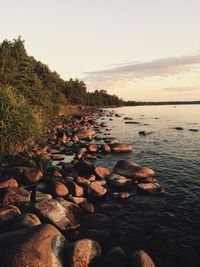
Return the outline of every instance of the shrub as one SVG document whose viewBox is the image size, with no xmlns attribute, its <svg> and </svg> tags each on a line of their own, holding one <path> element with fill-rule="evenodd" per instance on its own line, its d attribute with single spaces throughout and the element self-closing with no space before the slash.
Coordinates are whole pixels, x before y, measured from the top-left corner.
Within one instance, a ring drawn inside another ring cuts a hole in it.
<svg viewBox="0 0 200 267">
<path fill-rule="evenodd" d="M 0 158 L 6 155 L 13 155 L 18 153 L 22 151 L 36 139 L 41 134 L 41 130 L 42 120 L 39 112 L 28 104 L 26 100 L 22 95 L 18 94 L 14 88 L 10 87 L 0 87 Z"/>
</svg>

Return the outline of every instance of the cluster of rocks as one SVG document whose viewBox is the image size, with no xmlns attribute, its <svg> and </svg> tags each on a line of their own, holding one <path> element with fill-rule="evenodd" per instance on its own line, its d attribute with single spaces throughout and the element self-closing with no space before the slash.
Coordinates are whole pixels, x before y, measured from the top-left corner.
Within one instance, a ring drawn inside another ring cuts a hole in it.
<svg viewBox="0 0 200 267">
<path fill-rule="evenodd" d="M 109 247 L 106 243 L 109 233 L 93 229 L 93 225 L 106 224 L 110 218 L 108 211 L 122 208 L 118 201 L 129 198 L 138 191 L 153 194 L 159 195 L 164 193 L 164 189 L 155 177 L 155 172 L 150 168 L 141 166 L 131 160 L 121 160 L 116 163 L 115 167 L 111 170 L 102 166 L 97 166 L 90 161 L 105 153 L 127 153 L 133 150 L 130 145 L 117 143 L 115 139 L 107 137 L 103 139 L 105 143 L 97 144 L 93 141 L 98 140 L 97 133 L 101 132 L 102 127 L 107 129 L 107 123 L 97 123 L 96 119 L 104 114 L 102 110 L 89 113 L 85 116 L 78 115 L 73 118 L 57 118 L 52 121 L 52 126 L 44 138 L 39 144 L 34 146 L 29 155 L 29 160 L 20 158 L 10 163 L 1 164 L 0 170 L 0 264 L 5 267 L 40 266 L 71 266 L 75 267 L 98 266 L 112 266 L 155 267 L 153 260 L 145 251 L 141 250 L 126 252 L 122 248 L 113 245 Z M 70 163 L 60 162 L 65 156 L 74 154 L 74 159 Z M 48 165 L 49 159 L 59 161 L 58 165 Z M 108 113 L 109 118 L 115 113 Z"/>
</svg>

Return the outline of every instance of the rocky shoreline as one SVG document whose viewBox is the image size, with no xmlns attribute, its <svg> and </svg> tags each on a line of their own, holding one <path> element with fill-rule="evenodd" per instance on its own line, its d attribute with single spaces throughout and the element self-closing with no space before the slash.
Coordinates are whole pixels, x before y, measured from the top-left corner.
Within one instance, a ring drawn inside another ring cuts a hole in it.
<svg viewBox="0 0 200 267">
<path fill-rule="evenodd" d="M 33 266 L 63 266 L 84 267 L 88 266 L 147 267 L 155 267 L 156 265 L 150 255 L 141 248 L 135 251 L 127 252 L 112 241 L 112 225 L 115 219 L 114 213 L 118 212 L 125 205 L 126 199 L 132 197 L 135 193 L 140 194 L 144 193 L 162 196 L 165 192 L 164 188 L 160 185 L 155 173 L 151 168 L 140 165 L 130 160 L 123 160 L 123 153 L 133 153 L 133 148 L 129 145 L 120 143 L 110 134 L 109 120 L 121 116 L 113 111 L 106 111 L 98 109 L 89 109 L 69 119 L 61 116 L 53 119 L 49 128 L 43 138 L 38 144 L 34 145 L 26 158 L 20 157 L 8 163 L 1 163 L 0 168 L 0 198 L 1 202 L 0 213 L 0 266 L 10 267 Z M 121 153 L 121 160 L 117 161 L 113 169 L 109 169 L 103 166 L 96 166 L 95 161 L 110 153 L 117 154 Z M 73 157 L 72 162 L 67 162 L 68 155 Z M 107 117 L 106 121 L 100 119 Z M 109 224 L 111 228 L 105 226 Z M 127 120 L 132 118 L 123 118 Z"/>
</svg>

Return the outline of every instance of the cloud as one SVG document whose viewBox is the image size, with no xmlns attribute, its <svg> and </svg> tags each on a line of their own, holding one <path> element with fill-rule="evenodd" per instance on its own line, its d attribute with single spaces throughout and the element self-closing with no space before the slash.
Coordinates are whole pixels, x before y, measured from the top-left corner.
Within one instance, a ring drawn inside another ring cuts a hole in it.
<svg viewBox="0 0 200 267">
<path fill-rule="evenodd" d="M 164 88 L 158 91 L 173 92 L 187 92 L 196 91 L 200 90 L 200 87 L 190 86 L 186 87 L 170 87 Z"/>
<path fill-rule="evenodd" d="M 156 76 L 161 77 L 168 77 L 176 75 L 182 73 L 191 71 L 195 66 L 195 65 L 200 64 L 200 54 L 194 56 L 189 55 L 177 57 L 171 57 L 160 59 L 153 60 L 148 62 L 133 62 L 127 63 L 120 65 L 115 65 L 115 67 L 101 70 L 95 71 L 84 72 L 85 78 L 87 81 L 92 82 L 109 81 L 116 80 L 143 79 L 148 77 L 152 77 Z"/>
</svg>

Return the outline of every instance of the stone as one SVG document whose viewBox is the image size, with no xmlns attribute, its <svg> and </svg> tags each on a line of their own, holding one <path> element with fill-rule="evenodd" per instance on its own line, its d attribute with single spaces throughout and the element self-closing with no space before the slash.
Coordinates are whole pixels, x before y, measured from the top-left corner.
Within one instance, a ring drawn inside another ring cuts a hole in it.
<svg viewBox="0 0 200 267">
<path fill-rule="evenodd" d="M 89 202 L 82 202 L 84 203 L 80 203 L 82 204 L 80 205 L 84 212 L 89 213 L 94 213 L 95 211 L 95 207 L 93 203 Z"/>
<path fill-rule="evenodd" d="M 88 152 L 92 153 L 96 153 L 98 150 L 98 146 L 95 144 L 90 144 L 88 147 Z"/>
<path fill-rule="evenodd" d="M 70 182 L 67 182 L 67 186 L 71 195 L 76 197 L 80 197 L 84 196 L 84 188 L 81 186 L 72 181 L 68 181 Z"/>
<path fill-rule="evenodd" d="M 93 164 L 86 160 L 81 160 L 76 164 L 74 166 L 75 170 L 77 171 L 79 175 L 84 177 L 85 176 L 89 175 L 94 174 L 94 168 L 95 168 Z"/>
<path fill-rule="evenodd" d="M 80 207 L 77 205 L 69 201 L 68 201 L 61 197 L 57 197 L 59 198 L 56 198 L 56 202 L 57 201 L 66 209 L 69 214 L 71 214 L 69 213 L 73 214 L 74 217 L 78 218 L 82 215 L 82 211 Z"/>
<path fill-rule="evenodd" d="M 55 181 L 52 182 L 52 187 L 53 193 L 57 196 L 65 196 L 69 194 L 69 190 L 68 189 L 64 184 L 60 182 L 55 180 Z"/>
<path fill-rule="evenodd" d="M 141 169 L 142 167 L 133 161 L 131 160 L 121 160 L 117 162 L 114 168 L 113 172 L 129 178 L 132 178 L 134 173 Z"/>
<path fill-rule="evenodd" d="M 94 182 L 90 184 L 87 189 L 87 195 L 90 197 L 94 198 L 98 198 L 102 197 L 107 193 L 107 189 L 105 188 L 101 185 L 95 182 Z"/>
<path fill-rule="evenodd" d="M 51 158 L 53 161 L 61 161 L 65 159 L 65 155 L 52 155 Z"/>
<path fill-rule="evenodd" d="M 152 132 L 144 131 L 139 131 L 138 134 L 141 135 L 145 136 L 151 134 L 152 134 Z"/>
<path fill-rule="evenodd" d="M 95 241 L 91 239 L 82 239 L 77 241 L 71 246 L 70 261 L 69 266 L 74 267 L 89 267 L 97 258 L 101 256 L 101 248 L 99 244 Z"/>
<path fill-rule="evenodd" d="M 24 266 L 34 267 L 38 266 L 45 267 L 64 267 L 61 258 L 64 250 L 64 246 L 66 241 L 64 236 L 53 226 L 48 224 L 42 224 L 44 225 L 39 225 L 26 229 L 8 232 L 0 235 L 0 258 L 1 266 L 6 267 L 26 267 Z"/>
<path fill-rule="evenodd" d="M 38 170 L 39 169 L 30 168 L 26 168 L 23 173 L 24 179 L 29 183 L 36 183 L 40 181 L 43 177 L 43 175 L 42 171 Z"/>
<path fill-rule="evenodd" d="M 4 206 L 12 204 L 12 205 L 16 205 L 24 203 L 26 203 L 30 202 L 30 193 L 26 190 L 24 188 L 18 187 L 20 188 L 11 187 L 10 188 L 6 188 L 3 195 L 2 205 Z"/>
<path fill-rule="evenodd" d="M 132 178 L 137 179 L 143 179 L 152 177 L 156 176 L 155 175 L 154 169 L 153 171 L 151 168 L 146 167 L 142 167 L 141 169 L 137 171 L 133 174 Z"/>
<path fill-rule="evenodd" d="M 15 206 L 11 205 L 9 205 L 0 209 L 0 226 L 2 226 L 7 224 L 13 221 L 15 217 L 21 214 L 20 210 Z"/>
<path fill-rule="evenodd" d="M 92 128 L 89 128 L 85 129 L 80 129 L 80 130 L 76 132 L 76 136 L 80 139 L 84 139 L 89 137 L 89 138 L 93 137 L 96 133 Z"/>
<path fill-rule="evenodd" d="M 30 213 L 25 213 L 23 214 L 22 214 L 16 217 L 10 230 L 16 229 L 20 229 L 32 227 L 36 225 L 40 225 L 41 223 L 40 219 L 34 214 Z"/>
<path fill-rule="evenodd" d="M 107 180 L 110 186 L 117 187 L 121 187 L 119 188 L 125 187 L 131 184 L 132 182 L 132 180 L 130 179 L 128 179 L 124 176 L 118 174 L 112 173 L 111 175 L 107 177 Z"/>
<path fill-rule="evenodd" d="M 112 152 L 119 153 L 128 153 L 133 151 L 133 149 L 130 145 L 124 144 L 112 144 L 111 149 Z"/>
<path fill-rule="evenodd" d="M 114 192 L 112 195 L 113 198 L 116 199 L 126 199 L 131 197 L 133 195 L 131 193 L 127 192 Z"/>
<path fill-rule="evenodd" d="M 65 231 L 78 228 L 79 224 L 77 223 L 73 213 L 72 213 L 70 209 L 67 209 L 57 201 L 53 199 L 52 200 L 39 202 L 35 204 L 35 206 L 36 214 L 42 219 L 50 222 L 55 226 L 61 231 Z"/>
<path fill-rule="evenodd" d="M 183 130 L 183 127 L 176 127 L 173 129 L 179 130 Z"/>
<path fill-rule="evenodd" d="M 86 186 L 90 184 L 90 181 L 87 179 L 83 177 L 78 176 L 75 181 L 76 181 L 77 184 L 81 186 Z"/>
<path fill-rule="evenodd" d="M 109 145 L 107 144 L 103 144 L 101 147 L 101 151 L 104 153 L 110 153 L 111 151 L 111 149 Z"/>
<path fill-rule="evenodd" d="M 69 195 L 68 200 L 78 205 L 83 204 L 81 203 L 87 202 L 87 199 L 83 197 L 76 197 L 70 196 Z"/>
<path fill-rule="evenodd" d="M 9 187 L 18 187 L 18 183 L 16 179 L 12 178 L 5 180 L 0 182 L 0 189 L 1 189 Z"/>
<path fill-rule="evenodd" d="M 105 179 L 109 174 L 110 176 L 111 171 L 107 168 L 99 166 L 100 167 L 95 167 L 94 172 L 97 177 L 101 179 Z"/>
<path fill-rule="evenodd" d="M 145 251 L 141 250 L 137 250 L 133 252 L 131 256 L 132 262 L 134 267 L 156 267 L 156 266 L 151 258 Z"/>
<path fill-rule="evenodd" d="M 157 183 L 139 183 L 138 185 L 137 183 L 137 188 L 142 191 L 145 192 L 151 193 L 154 194 L 163 194 L 165 192 L 164 188 Z"/>
<path fill-rule="evenodd" d="M 52 198 L 52 195 L 38 191 L 36 191 L 35 196 L 36 203 L 37 202 L 49 200 L 53 199 Z"/>
<path fill-rule="evenodd" d="M 111 267 L 109 266 L 119 267 L 123 267 L 128 266 L 128 259 L 125 253 L 121 247 L 115 247 L 111 249 L 105 257 L 104 264 L 105 267 Z"/>
</svg>

